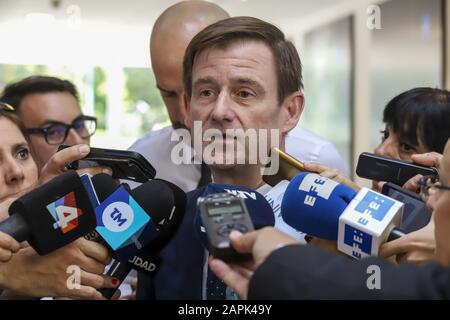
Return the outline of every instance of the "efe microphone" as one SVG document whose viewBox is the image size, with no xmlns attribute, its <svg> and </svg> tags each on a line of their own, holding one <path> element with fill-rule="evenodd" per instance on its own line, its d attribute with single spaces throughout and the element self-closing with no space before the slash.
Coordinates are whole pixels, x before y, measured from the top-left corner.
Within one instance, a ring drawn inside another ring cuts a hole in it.
<svg viewBox="0 0 450 320">
<path fill-rule="evenodd" d="M 378 255 L 379 246 L 384 242 L 392 240 L 404 234 L 397 228 L 400 224 L 403 207 L 402 203 L 366 188 L 357 193 L 348 187 L 316 174 L 309 174 L 303 173 L 296 176 L 289 184 L 283 198 L 281 212 L 285 221 L 293 227 L 310 235 L 329 240 L 338 240 L 338 250 L 356 258 L 360 258 L 371 255 Z"/>
</svg>

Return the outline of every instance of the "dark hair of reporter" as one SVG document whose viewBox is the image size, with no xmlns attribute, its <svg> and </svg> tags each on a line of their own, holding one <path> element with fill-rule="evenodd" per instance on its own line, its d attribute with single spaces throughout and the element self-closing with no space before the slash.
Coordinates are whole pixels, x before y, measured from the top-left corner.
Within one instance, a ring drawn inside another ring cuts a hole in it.
<svg viewBox="0 0 450 320">
<path fill-rule="evenodd" d="M 408 142 L 413 145 L 419 145 L 419 141 L 425 148 L 442 154 L 447 141 L 450 137 L 450 92 L 445 90 L 425 87 L 420 87 L 409 90 L 402 93 L 393 98 L 385 107 L 383 115 L 383 121 L 388 127 L 392 128 L 393 132 L 398 135 L 400 139 Z"/>
<path fill-rule="evenodd" d="M 4 89 L 2 94 L 0 97 L 0 101 L 7 103 L 15 108 L 16 112 L 18 112 L 23 99 L 28 95 L 39 93 L 42 94 L 56 92 L 66 92 L 70 94 L 79 102 L 78 93 L 75 86 L 69 81 L 60 79 L 55 77 L 37 75 L 25 78 L 19 81 L 8 84 Z"/>
</svg>

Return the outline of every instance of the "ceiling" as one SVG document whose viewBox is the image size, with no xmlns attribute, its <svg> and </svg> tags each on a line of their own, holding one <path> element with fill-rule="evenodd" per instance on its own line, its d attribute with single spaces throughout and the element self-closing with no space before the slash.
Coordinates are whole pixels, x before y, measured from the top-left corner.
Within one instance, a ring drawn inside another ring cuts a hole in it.
<svg viewBox="0 0 450 320">
<path fill-rule="evenodd" d="M 13 64 L 38 64 L 57 65 L 66 64 L 93 65 L 104 64 L 141 67 L 149 65 L 148 50 L 148 39 L 151 28 L 157 17 L 168 7 L 179 1 L 175 0 L 123 0 L 119 1 L 103 0 L 0 0 L 0 39 L 9 46 L 7 50 L 0 51 L 0 63 Z M 308 16 L 313 18 L 323 10 L 328 11 L 356 0 L 210 0 L 221 6 L 233 16 L 247 15 L 257 17 L 277 25 L 289 35 L 289 27 L 307 21 Z M 70 25 L 74 10 L 78 12 L 79 22 L 78 28 Z M 295 32 L 299 32 L 296 27 Z"/>
<path fill-rule="evenodd" d="M 126 25 L 151 26 L 161 12 L 169 6 L 177 2 L 176 0 L 128 0 L 124 1 L 96 0 L 0 0 L 0 20 L 9 19 L 17 19 L 33 12 L 49 13 L 59 18 L 63 18 L 67 13 L 66 11 L 69 5 L 76 5 L 80 8 L 83 19 L 128 24 Z M 299 19 L 336 5 L 347 2 L 349 0 L 211 0 L 210 2 L 216 3 L 229 12 L 232 16 L 241 15 L 251 15 L 275 23 L 282 24 L 288 20 Z"/>
</svg>

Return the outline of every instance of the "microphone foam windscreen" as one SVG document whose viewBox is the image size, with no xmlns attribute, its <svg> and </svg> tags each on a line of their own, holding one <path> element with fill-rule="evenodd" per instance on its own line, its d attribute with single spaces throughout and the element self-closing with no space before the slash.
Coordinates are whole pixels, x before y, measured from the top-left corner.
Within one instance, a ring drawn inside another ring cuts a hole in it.
<svg viewBox="0 0 450 320">
<path fill-rule="evenodd" d="M 337 240 L 339 217 L 350 202 L 357 195 L 354 190 L 346 186 L 316 174 L 310 173 L 300 173 L 291 180 L 284 194 L 281 207 L 281 214 L 285 222 L 292 227 L 297 230 L 319 238 L 330 240 Z"/>
<path fill-rule="evenodd" d="M 95 228 L 96 222 L 94 211 L 89 198 L 80 178 L 75 171 L 70 171 L 56 177 L 19 198 L 10 206 L 9 210 L 10 214 L 22 214 L 26 221 L 30 230 L 31 238 L 27 240 L 33 248 L 41 255 L 46 254 L 71 242 L 80 237 L 84 236 Z"/>
<path fill-rule="evenodd" d="M 109 175 L 105 173 L 101 173 L 93 176 L 91 179 L 93 185 L 95 190 L 95 192 L 100 203 L 102 202 L 114 192 L 118 187 L 116 184 L 115 180 Z"/>
</svg>

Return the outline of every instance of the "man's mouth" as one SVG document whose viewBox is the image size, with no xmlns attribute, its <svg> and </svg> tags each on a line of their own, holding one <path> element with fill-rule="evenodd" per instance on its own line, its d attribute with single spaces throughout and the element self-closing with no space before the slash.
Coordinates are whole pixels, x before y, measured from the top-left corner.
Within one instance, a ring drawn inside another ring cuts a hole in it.
<svg viewBox="0 0 450 320">
<path fill-rule="evenodd" d="M 237 139 L 236 135 L 232 135 L 225 133 L 223 133 L 222 136 L 223 140 L 235 140 Z"/>
<path fill-rule="evenodd" d="M 237 138 L 235 135 L 228 134 L 223 132 L 221 136 L 216 135 L 215 137 L 214 135 L 212 139 L 211 140 L 212 142 L 221 143 L 228 143 L 233 142 L 238 139 Z"/>
</svg>

